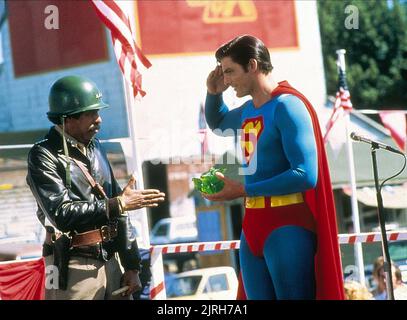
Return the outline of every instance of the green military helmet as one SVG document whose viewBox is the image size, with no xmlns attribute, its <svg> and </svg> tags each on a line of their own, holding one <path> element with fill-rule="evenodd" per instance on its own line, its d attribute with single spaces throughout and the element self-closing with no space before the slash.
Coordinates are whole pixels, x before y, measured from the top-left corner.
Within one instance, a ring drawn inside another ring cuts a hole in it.
<svg viewBox="0 0 407 320">
<path fill-rule="evenodd" d="M 50 117 L 59 117 L 71 115 L 82 112 L 101 109 L 110 106 L 102 101 L 102 94 L 94 82 L 84 77 L 78 76 L 65 76 L 56 81 L 51 88 L 49 96 L 49 112 L 46 113 Z"/>
</svg>

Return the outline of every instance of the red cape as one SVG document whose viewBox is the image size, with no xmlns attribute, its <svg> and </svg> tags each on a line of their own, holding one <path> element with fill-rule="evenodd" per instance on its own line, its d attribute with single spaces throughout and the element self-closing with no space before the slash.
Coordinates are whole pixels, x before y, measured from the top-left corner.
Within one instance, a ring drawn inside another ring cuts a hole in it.
<svg viewBox="0 0 407 320">
<path fill-rule="evenodd" d="M 316 296 L 317 300 L 345 300 L 344 291 L 342 270 L 339 247 L 335 208 L 331 182 L 327 158 L 324 143 L 319 124 L 318 118 L 314 109 L 305 96 L 289 85 L 287 81 L 281 81 L 277 88 L 272 91 L 271 98 L 283 94 L 291 94 L 297 96 L 306 105 L 312 120 L 318 156 L 318 181 L 315 188 L 305 192 L 305 200 L 313 213 L 317 222 L 317 229 L 318 245 L 315 260 L 316 288 L 317 289 Z M 239 281 L 239 286 L 237 299 L 244 299 L 246 298 L 242 281 Z M 241 274 L 238 279 L 241 280 Z"/>
</svg>

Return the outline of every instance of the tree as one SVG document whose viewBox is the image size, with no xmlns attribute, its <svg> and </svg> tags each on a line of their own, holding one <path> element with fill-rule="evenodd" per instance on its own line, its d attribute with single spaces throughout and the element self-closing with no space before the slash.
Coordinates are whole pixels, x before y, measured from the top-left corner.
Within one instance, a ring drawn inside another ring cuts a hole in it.
<svg viewBox="0 0 407 320">
<path fill-rule="evenodd" d="M 364 0 L 344 1 L 335 1 L 325 0 L 318 2 L 318 10 L 328 94 L 333 95 L 337 90 L 338 79 L 337 75 L 336 54 L 337 49 L 346 49 L 347 79 L 352 101 L 355 108 L 390 109 L 407 109 L 407 28 L 406 11 L 403 3 L 397 0 L 390 2 L 383 0 L 368 1 Z M 358 20 L 357 29 L 345 23 L 354 12 L 358 13 Z"/>
</svg>

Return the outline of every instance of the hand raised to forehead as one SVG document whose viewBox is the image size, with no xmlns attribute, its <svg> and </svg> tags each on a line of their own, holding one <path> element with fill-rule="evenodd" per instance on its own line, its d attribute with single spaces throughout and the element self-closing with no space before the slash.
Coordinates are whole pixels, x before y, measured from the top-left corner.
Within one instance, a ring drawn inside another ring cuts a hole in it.
<svg viewBox="0 0 407 320">
<path fill-rule="evenodd" d="M 229 86 L 230 85 L 225 85 L 224 80 L 224 78 L 222 68 L 219 64 L 215 69 L 210 72 L 207 78 L 207 87 L 208 93 L 213 94 L 219 94 L 225 91 Z"/>
</svg>

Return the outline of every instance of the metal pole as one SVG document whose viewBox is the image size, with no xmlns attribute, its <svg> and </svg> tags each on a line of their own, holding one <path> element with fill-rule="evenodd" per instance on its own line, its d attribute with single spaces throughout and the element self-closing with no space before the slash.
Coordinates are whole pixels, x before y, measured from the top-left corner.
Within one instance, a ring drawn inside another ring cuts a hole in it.
<svg viewBox="0 0 407 320">
<path fill-rule="evenodd" d="M 127 165 L 128 173 L 134 174 L 136 178 L 136 187 L 139 189 L 144 189 L 144 182 L 142 168 L 142 161 L 136 143 L 137 139 L 136 122 L 136 107 L 132 86 L 127 82 L 123 74 L 122 78 L 125 95 L 127 121 L 133 159 Z M 134 15 L 138 5 L 133 1 L 121 1 L 117 3 L 121 8 L 129 17 L 129 22 L 132 29 L 133 37 L 138 37 L 138 28 L 136 28 L 136 19 Z M 149 229 L 147 212 L 146 207 L 138 210 L 141 214 L 141 229 L 143 243 L 148 249 L 150 246 Z"/>
<path fill-rule="evenodd" d="M 123 82 L 125 90 L 126 103 L 126 107 L 128 119 L 129 136 L 130 136 L 134 160 L 135 161 L 133 171 L 135 167 L 138 174 L 136 177 L 137 181 L 137 187 L 140 189 L 144 189 L 144 183 L 142 171 L 142 161 L 138 153 L 138 149 L 136 146 L 137 136 L 135 123 L 136 119 L 135 110 L 135 100 L 133 94 L 133 90 L 123 76 Z M 166 294 L 164 278 L 163 263 L 162 252 L 150 258 L 156 262 L 151 265 L 152 276 L 150 288 L 150 297 L 152 293 L 151 290 L 155 288 L 157 283 L 161 281 L 163 288 L 155 297 L 155 299 L 166 299 Z M 137 10 L 137 3 L 134 1 L 120 1 L 120 4 L 125 11 L 129 14 L 131 27 L 134 31 L 134 36 L 138 37 L 138 32 L 139 28 L 136 28 L 136 18 L 134 15 Z M 148 219 L 146 207 L 141 209 L 141 216 L 142 234 L 143 244 L 149 248 L 151 247 L 150 241 Z"/>
<path fill-rule="evenodd" d="M 144 183 L 141 165 L 142 161 L 138 153 L 138 149 L 136 145 L 136 141 L 135 110 L 135 101 L 130 86 L 123 76 L 123 85 L 125 90 L 126 106 L 128 121 L 129 136 L 131 141 L 133 159 L 133 163 L 131 163 L 127 169 L 136 176 L 137 186 L 138 189 L 144 189 Z M 164 279 L 163 260 L 162 253 L 160 252 L 151 257 L 151 265 L 150 269 L 152 274 L 150 289 L 150 297 L 153 289 L 162 288 L 158 293 L 154 295 L 154 300 L 166 300 L 166 292 Z M 148 248 L 151 248 L 150 240 L 148 218 L 146 208 L 141 208 L 141 228 L 143 245 Z"/>
<path fill-rule="evenodd" d="M 349 170 L 349 176 L 352 194 L 351 195 L 352 219 L 354 231 L 352 232 L 359 234 L 360 232 L 360 220 L 358 206 L 357 194 L 356 181 L 354 161 L 352 143 L 350 140 L 350 115 L 346 113 L 346 137 L 347 155 Z M 354 250 L 355 262 L 358 269 L 359 280 L 361 284 L 365 285 L 365 276 L 363 254 L 362 247 L 362 243 L 355 243 Z"/>
<path fill-rule="evenodd" d="M 354 233 L 360 233 L 360 219 L 359 215 L 357 195 L 356 180 L 354 160 L 353 153 L 352 143 L 350 140 L 350 115 L 348 111 L 345 116 L 346 126 L 346 136 L 347 156 L 349 171 L 349 177 L 351 189 L 351 198 L 352 218 Z M 363 256 L 362 245 L 361 243 L 357 243 L 354 248 L 355 263 L 358 269 L 359 282 L 364 285 L 365 283 L 365 277 Z M 346 50 L 342 49 L 336 51 L 338 56 L 337 61 L 338 70 L 343 72 L 343 76 L 346 77 L 346 72 L 345 56 Z M 346 86 L 346 78 L 344 78 L 344 83 Z"/>
<path fill-rule="evenodd" d="M 394 300 L 394 295 L 392 278 L 391 261 L 389 252 L 388 247 L 387 235 L 386 233 L 384 212 L 383 203 L 382 199 L 381 192 L 379 185 L 378 171 L 377 166 L 376 151 L 379 147 L 372 142 L 371 153 L 372 157 L 373 169 L 375 184 L 378 207 L 378 218 L 380 226 L 382 237 L 382 246 L 384 261 L 384 269 L 386 280 L 387 300 Z"/>
<path fill-rule="evenodd" d="M 135 110 L 135 104 L 133 95 L 130 86 L 127 82 L 123 76 L 123 85 L 125 90 L 126 106 L 128 122 L 129 137 L 130 137 L 132 153 L 133 158 L 131 163 L 128 164 L 128 171 L 136 177 L 136 184 L 138 189 L 144 189 L 144 182 L 141 163 L 142 163 L 138 153 L 138 149 L 136 145 L 136 141 Z M 141 217 L 142 235 L 143 243 L 148 249 L 150 246 L 149 230 L 147 212 L 146 208 L 142 208 L 138 210 L 141 211 Z"/>
</svg>

